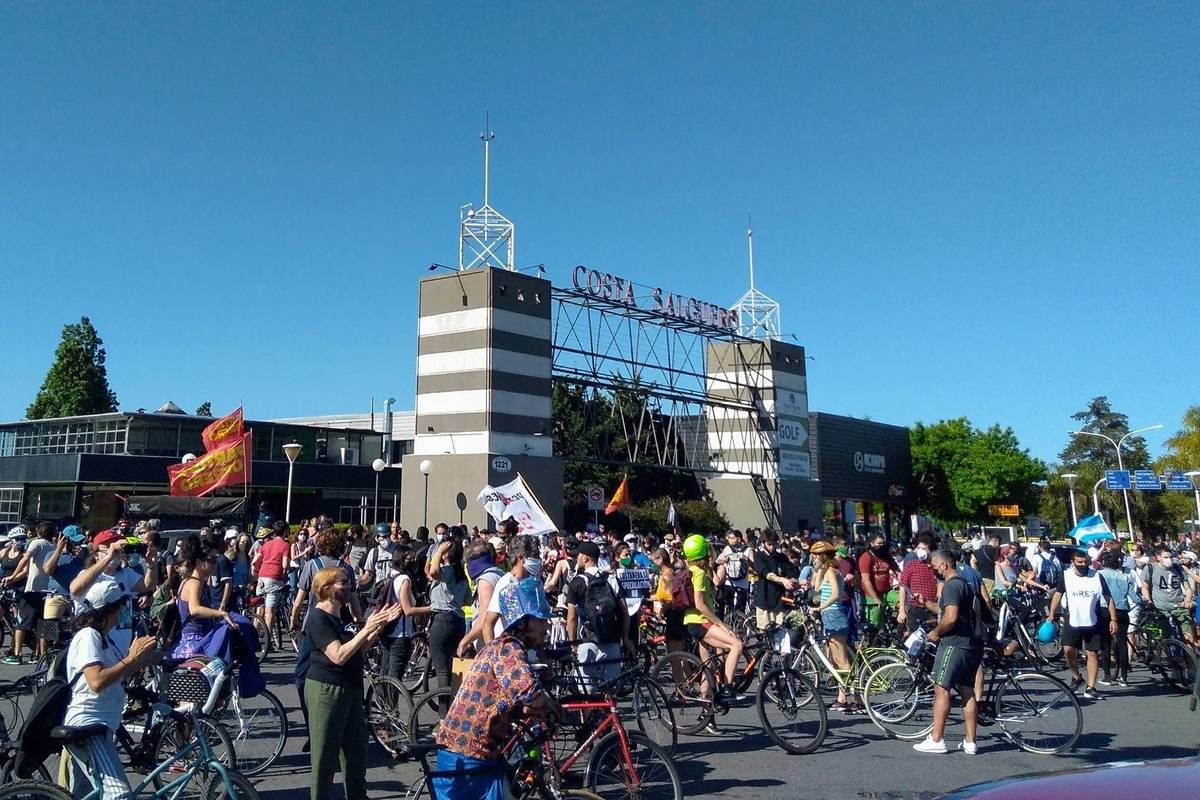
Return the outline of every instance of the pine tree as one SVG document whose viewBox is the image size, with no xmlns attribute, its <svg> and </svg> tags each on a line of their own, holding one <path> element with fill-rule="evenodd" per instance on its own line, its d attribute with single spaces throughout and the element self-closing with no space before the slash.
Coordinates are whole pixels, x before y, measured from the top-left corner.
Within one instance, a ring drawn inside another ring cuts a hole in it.
<svg viewBox="0 0 1200 800">
<path fill-rule="evenodd" d="M 195 410 L 194 416 L 213 417 L 211 401 L 204 401 Z"/>
<path fill-rule="evenodd" d="M 68 324 L 64 326 L 61 340 L 55 352 L 55 358 L 34 400 L 26 411 L 28 419 L 38 419 L 112 412 L 117 410 L 117 397 L 109 387 L 105 363 L 106 355 L 102 340 L 86 315 L 76 324 Z"/>
</svg>

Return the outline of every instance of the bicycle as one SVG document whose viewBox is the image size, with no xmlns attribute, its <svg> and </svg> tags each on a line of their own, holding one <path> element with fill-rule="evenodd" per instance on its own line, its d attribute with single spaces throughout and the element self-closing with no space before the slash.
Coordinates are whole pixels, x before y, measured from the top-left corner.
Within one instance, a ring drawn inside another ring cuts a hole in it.
<svg viewBox="0 0 1200 800">
<path fill-rule="evenodd" d="M 207 738 L 207 732 L 195 707 L 170 712 L 168 716 L 180 726 L 193 732 L 190 740 L 156 766 L 133 790 L 133 796 L 159 798 L 163 800 L 179 800 L 196 777 L 204 779 L 204 790 L 196 796 L 211 800 L 234 797 L 238 800 L 258 800 L 259 796 L 250 781 L 234 769 L 225 765 L 215 756 Z M 104 724 L 77 727 L 59 726 L 51 731 L 51 740 L 63 747 L 67 747 L 72 761 L 80 766 L 91 787 L 91 791 L 71 793 L 53 784 L 30 781 L 9 784 L 0 789 L 0 800 L 81 800 L 100 800 L 103 794 L 100 774 L 71 751 L 70 747 L 94 736 L 108 733 Z M 178 767 L 183 770 L 176 776 L 173 770 Z"/>
<path fill-rule="evenodd" d="M 1050 665 L 1062 656 L 1061 627 L 1056 625 L 1054 640 L 1043 643 L 1038 636 L 1038 627 L 1048 617 L 1047 601 L 1045 597 L 1006 589 L 996 589 L 992 595 L 993 601 L 999 602 L 998 627 L 1002 632 L 1011 629 L 1014 638 L 1026 656 L 1045 665 Z"/>
<path fill-rule="evenodd" d="M 1026 752 L 1041 754 L 1061 754 L 1073 748 L 1082 731 L 1083 715 L 1078 699 L 1067 684 L 1037 667 L 1024 668 L 989 647 L 984 651 L 984 667 L 989 675 L 983 700 L 979 705 L 982 719 L 993 719 L 1004 737 Z M 932 713 L 934 686 L 931 675 L 936 645 L 928 642 L 914 664 L 906 662 L 884 665 L 874 672 L 868 683 L 865 699 L 868 718 L 889 737 L 905 740 L 923 739 L 933 728 Z"/>
<path fill-rule="evenodd" d="M 518 760 L 505 766 L 503 772 L 508 778 L 511 795 L 515 800 L 605 800 L 599 795 L 583 789 L 562 787 L 551 777 L 547 777 L 535 744 L 523 749 Z M 429 756 L 441 748 L 437 745 L 421 743 L 409 745 L 409 750 L 421 768 L 422 780 L 409 788 L 406 794 L 406 800 L 417 800 L 423 797 L 436 797 L 433 785 L 433 778 L 475 774 L 500 774 L 499 770 L 484 769 L 442 772 L 431 769 L 428 760 Z"/>
<path fill-rule="evenodd" d="M 414 739 L 410 727 L 414 712 L 412 697 L 407 687 L 394 678 L 368 673 L 368 685 L 365 697 L 368 727 L 374 740 L 391 756 L 398 758 L 406 752 L 408 742 Z"/>
<path fill-rule="evenodd" d="M 849 696 L 855 695 L 862 696 L 874 673 L 884 665 L 905 662 L 905 651 L 895 646 L 876 646 L 860 645 L 852 650 L 849 667 L 840 668 L 835 665 L 827 651 L 829 640 L 824 631 L 820 615 L 809 609 L 804 609 L 802 623 L 799 628 L 803 640 L 791 657 L 787 665 L 798 671 L 820 690 L 843 691 Z"/>
<path fill-rule="evenodd" d="M 285 584 L 276 591 L 278 599 L 274 612 L 272 625 L 269 630 L 266 623 L 265 608 L 266 596 L 257 594 L 256 590 L 248 595 L 246 602 L 247 614 L 253 625 L 259 638 L 261 653 L 261 658 L 264 662 L 274 651 L 298 653 L 300 636 L 297 631 L 292 631 L 287 623 L 292 597 L 291 589 Z"/>
<path fill-rule="evenodd" d="M 1149 669 L 1162 677 L 1167 683 L 1182 689 L 1190 689 L 1197 675 L 1196 655 L 1190 646 L 1183 640 L 1180 625 L 1172 615 L 1147 605 L 1143 610 L 1139 628 L 1130 632 L 1140 635 L 1135 637 L 1134 655 Z"/>
</svg>

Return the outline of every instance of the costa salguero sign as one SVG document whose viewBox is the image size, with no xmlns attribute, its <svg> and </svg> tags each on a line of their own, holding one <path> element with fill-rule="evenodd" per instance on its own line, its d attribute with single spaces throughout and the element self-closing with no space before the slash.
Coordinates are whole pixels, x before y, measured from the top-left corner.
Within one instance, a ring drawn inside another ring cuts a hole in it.
<svg viewBox="0 0 1200 800">
<path fill-rule="evenodd" d="M 577 291 L 596 297 L 654 313 L 670 318 L 698 323 L 730 331 L 736 331 L 738 327 L 738 312 L 695 298 L 651 287 L 648 307 L 644 297 L 640 303 L 635 291 L 635 283 L 628 279 L 581 265 L 574 268 L 572 274 L 573 285 Z"/>
</svg>

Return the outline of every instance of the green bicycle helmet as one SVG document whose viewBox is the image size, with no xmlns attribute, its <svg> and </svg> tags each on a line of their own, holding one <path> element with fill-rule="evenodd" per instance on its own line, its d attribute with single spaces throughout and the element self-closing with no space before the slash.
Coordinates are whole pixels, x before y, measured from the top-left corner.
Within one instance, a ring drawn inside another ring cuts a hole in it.
<svg viewBox="0 0 1200 800">
<path fill-rule="evenodd" d="M 380 522 L 373 525 L 372 531 L 375 536 L 385 536 L 390 534 L 390 526 L 386 523 Z"/>
<path fill-rule="evenodd" d="M 707 539 L 703 536 L 699 534 L 691 534 L 684 540 L 683 547 L 684 556 L 689 560 L 697 560 L 707 558 L 709 551 L 709 547 Z"/>
</svg>

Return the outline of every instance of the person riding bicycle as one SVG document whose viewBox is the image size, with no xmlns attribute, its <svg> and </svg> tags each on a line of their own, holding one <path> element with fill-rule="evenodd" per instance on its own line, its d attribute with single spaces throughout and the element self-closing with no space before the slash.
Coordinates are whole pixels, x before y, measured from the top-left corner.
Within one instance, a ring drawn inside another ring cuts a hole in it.
<svg viewBox="0 0 1200 800">
<path fill-rule="evenodd" d="M 892 555 L 886 537 L 880 533 L 872 536 L 868 549 L 859 556 L 858 563 L 861 584 L 865 599 L 867 624 L 878 629 L 884 624 L 885 606 L 894 607 L 898 600 L 898 595 L 893 588 L 894 579 L 898 581 L 900 570 Z"/>
<path fill-rule="evenodd" d="M 1144 567 L 1141 572 L 1142 588 L 1143 597 L 1148 604 L 1174 618 L 1179 624 L 1185 639 L 1190 645 L 1195 643 L 1195 628 L 1189 611 L 1194 605 L 1193 588 L 1190 582 L 1186 580 L 1182 568 L 1176 564 L 1170 550 L 1165 547 L 1159 547 L 1156 552 L 1156 559 Z"/>
<path fill-rule="evenodd" d="M 288 527 L 284 521 L 276 521 L 269 530 L 268 534 L 253 556 L 252 570 L 258 577 L 256 590 L 259 596 L 263 598 L 265 627 L 268 633 L 274 630 L 275 615 L 281 606 L 286 585 L 285 580 L 290 564 L 290 555 L 291 547 L 286 538 Z"/>
<path fill-rule="evenodd" d="M 76 632 L 67 651 L 66 677 L 72 693 L 63 722 L 64 726 L 79 728 L 96 726 L 96 733 L 68 747 L 76 768 L 72 789 L 74 796 L 79 797 L 88 792 L 88 781 L 80 768 L 86 764 L 101 775 L 103 800 L 131 800 L 132 791 L 115 744 L 114 733 L 120 725 L 125 702 L 125 692 L 121 681 L 158 662 L 163 653 L 154 649 L 154 636 L 145 636 L 134 639 L 126 650 L 113 641 L 111 634 L 128 604 L 127 593 L 116 582 L 98 581 L 91 584 L 79 602 L 80 610 L 75 619 Z"/>
<path fill-rule="evenodd" d="M 848 640 L 850 622 L 845 603 L 846 585 L 838 568 L 836 547 L 823 539 L 812 546 L 810 552 L 816 561 L 811 580 L 818 604 L 817 609 L 820 614 L 824 632 L 828 639 L 828 650 L 830 658 L 838 670 L 847 670 L 852 666 Z M 838 695 L 830 709 L 850 713 L 862 713 L 862 709 L 848 693 L 845 687 L 839 684 Z"/>
<path fill-rule="evenodd" d="M 577 646 L 576 655 L 581 680 L 586 690 L 611 681 L 619 673 L 622 643 L 629 652 L 635 652 L 629 634 L 629 616 L 626 606 L 620 598 L 620 586 L 615 575 L 599 570 L 600 547 L 592 542 L 580 542 L 576 556 L 577 575 L 565 590 L 567 609 L 566 627 L 568 638 L 584 640 Z"/>
<path fill-rule="evenodd" d="M 752 565 L 753 552 L 744 541 L 741 531 L 731 530 L 725 534 L 726 546 L 717 557 L 716 564 L 725 568 L 725 577 L 718 589 L 718 610 L 722 618 L 726 617 L 730 609 L 745 612 L 747 608 L 750 588 L 749 571 Z"/>
<path fill-rule="evenodd" d="M 1071 689 L 1075 690 L 1085 683 L 1078 668 L 1078 651 L 1081 646 L 1086 650 L 1087 676 L 1083 697 L 1097 700 L 1096 685 L 1099 666 L 1099 657 L 1103 637 L 1101 625 L 1108 627 L 1110 635 L 1115 634 L 1117 627 L 1116 609 L 1107 583 L 1102 575 L 1090 567 L 1090 560 L 1086 552 L 1078 551 L 1072 555 L 1072 567 L 1060 576 L 1050 603 L 1049 619 L 1053 620 L 1060 605 L 1065 600 L 1066 618 L 1062 633 L 1063 651 L 1072 676 Z M 1107 608 L 1107 614 L 1098 613 L 1101 606 Z"/>
<path fill-rule="evenodd" d="M 708 659 L 710 647 L 726 651 L 724 662 L 724 681 L 718 688 L 718 694 L 725 700 L 732 699 L 737 664 L 744 648 L 743 643 L 716 613 L 715 592 L 711 570 L 708 540 L 702 534 L 692 534 L 684 540 L 683 550 L 690 576 L 692 604 L 685 612 L 683 621 L 688 634 L 698 642 L 701 660 Z"/>
<path fill-rule="evenodd" d="M 508 796 L 503 748 L 511 734 L 512 725 L 524 715 L 545 716 L 553 713 L 556 705 L 551 697 L 542 690 L 527 659 L 529 651 L 542 647 L 546 641 L 551 611 L 539 578 L 525 577 L 507 583 L 495 593 L 506 625 L 501 634 L 485 645 L 475 658 L 435 735 L 435 741 L 439 746 L 435 770 L 443 775 L 433 777 L 434 795 L 441 800 L 502 800 Z"/>
<path fill-rule="evenodd" d="M 220 552 L 205 544 L 197 537 L 189 537 L 184 543 L 181 553 L 180 572 L 183 576 L 175 600 L 181 627 L 179 639 L 172 652 L 172 659 L 184 660 L 204 651 L 204 643 L 217 623 L 221 621 L 232 627 L 236 625 L 229 612 L 216 609 L 209 582 Z"/>
<path fill-rule="evenodd" d="M 143 576 L 128 566 L 125 550 L 128 541 L 124 534 L 112 529 L 97 534 L 92 543 L 92 551 L 86 568 L 72 581 L 70 588 L 73 599 L 78 600 L 86 594 L 93 585 L 100 583 L 111 583 L 120 587 L 127 599 L 124 610 L 110 634 L 110 638 L 126 653 L 134 636 L 133 599 L 140 594 L 154 591 L 157 585 L 158 570 L 147 570 Z M 145 558 L 151 562 L 157 559 L 157 547 L 148 544 Z"/>
</svg>

